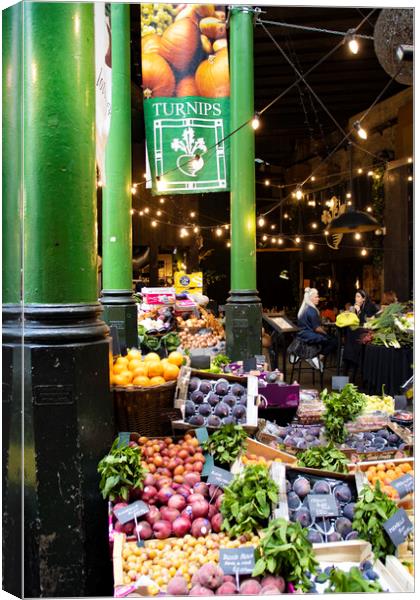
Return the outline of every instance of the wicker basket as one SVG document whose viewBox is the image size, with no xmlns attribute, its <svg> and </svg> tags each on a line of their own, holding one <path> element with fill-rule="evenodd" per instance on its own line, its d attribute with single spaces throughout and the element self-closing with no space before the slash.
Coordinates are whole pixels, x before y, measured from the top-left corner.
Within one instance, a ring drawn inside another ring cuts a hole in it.
<svg viewBox="0 0 420 600">
<path fill-rule="evenodd" d="M 127 389 L 123 387 L 113 387 L 115 417 L 118 431 L 135 431 L 144 436 L 165 436 L 172 434 L 171 421 L 181 417 L 180 410 L 174 408 L 174 396 L 176 385 L 176 381 L 171 381 L 165 384 L 154 387 L 136 387 Z"/>
</svg>

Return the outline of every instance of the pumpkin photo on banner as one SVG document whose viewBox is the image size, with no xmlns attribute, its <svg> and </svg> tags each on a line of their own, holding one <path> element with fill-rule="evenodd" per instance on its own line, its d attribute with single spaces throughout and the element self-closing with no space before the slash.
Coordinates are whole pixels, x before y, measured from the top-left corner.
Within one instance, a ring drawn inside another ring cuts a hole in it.
<svg viewBox="0 0 420 600">
<path fill-rule="evenodd" d="M 194 193 L 224 191 L 229 190 L 229 141 L 230 123 L 230 82 L 225 7 L 216 5 L 182 4 L 141 4 L 141 32 L 142 86 L 146 133 L 147 152 L 152 180 L 152 194 Z"/>
</svg>

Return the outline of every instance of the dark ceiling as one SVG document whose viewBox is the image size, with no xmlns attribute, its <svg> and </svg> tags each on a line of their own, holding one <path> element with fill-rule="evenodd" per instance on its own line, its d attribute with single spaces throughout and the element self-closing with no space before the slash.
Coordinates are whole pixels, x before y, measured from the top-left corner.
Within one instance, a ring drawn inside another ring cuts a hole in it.
<svg viewBox="0 0 420 600">
<path fill-rule="evenodd" d="M 311 156 L 325 154 L 326 141 L 329 134 L 337 131 L 337 127 L 302 81 L 264 113 L 262 124 L 256 136 L 256 156 L 276 166 L 286 167 Z M 373 40 L 361 40 L 361 48 L 357 55 L 350 54 L 346 44 L 342 45 L 307 77 L 308 82 L 336 120 L 345 128 L 351 116 L 368 108 L 390 79 L 379 63 L 375 53 Z M 254 31 L 255 110 L 260 110 L 295 81 L 297 76 L 261 25 L 256 25 Z M 345 32 L 357 27 L 372 8 L 359 8 L 263 6 L 260 19 Z M 341 38 L 337 35 L 321 32 L 315 32 L 274 25 L 264 25 L 301 72 L 306 72 L 338 44 Z M 144 137 L 141 109 L 141 87 L 139 5 L 131 5 L 132 27 L 132 65 L 134 124 L 134 140 L 141 141 Z M 367 35 L 373 35 L 375 22 L 380 12 L 378 7 L 357 32 Z M 393 82 L 382 98 L 388 97 L 407 87 Z"/>
</svg>

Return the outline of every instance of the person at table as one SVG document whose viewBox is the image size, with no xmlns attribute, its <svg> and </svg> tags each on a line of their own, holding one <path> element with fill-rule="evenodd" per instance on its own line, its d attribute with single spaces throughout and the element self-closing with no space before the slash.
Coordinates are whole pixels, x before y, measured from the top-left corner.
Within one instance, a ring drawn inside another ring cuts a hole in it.
<svg viewBox="0 0 420 600">
<path fill-rule="evenodd" d="M 369 297 L 366 292 L 362 289 L 357 289 L 355 295 L 355 302 L 353 306 L 353 310 L 357 315 L 361 326 L 366 322 L 366 319 L 375 315 L 379 310 L 377 305 L 371 301 Z"/>
<path fill-rule="evenodd" d="M 356 376 L 357 371 L 361 361 L 362 343 L 361 345 L 360 337 L 363 332 L 363 327 L 360 327 L 355 329 L 347 328 L 343 352 L 343 359 L 345 367 L 345 373 L 346 375 L 353 370 L 353 383 Z M 358 316 L 360 325 L 363 326 L 365 323 L 367 318 L 374 316 L 378 311 L 378 307 L 369 298 L 366 292 L 362 289 L 357 289 L 355 295 L 355 302 L 351 309 Z"/>
<path fill-rule="evenodd" d="M 392 290 L 387 290 L 389 291 L 384 291 L 382 295 L 380 305 L 381 303 L 381 308 L 382 312 L 388 305 L 399 302 L 396 293 Z"/>
<path fill-rule="evenodd" d="M 320 315 L 317 306 L 319 302 L 319 296 L 317 288 L 305 288 L 304 298 L 298 313 L 298 323 L 299 331 L 297 336 L 300 340 L 309 345 L 319 345 L 321 348 L 320 353 L 312 359 L 307 359 L 307 362 L 316 369 L 323 370 L 323 359 L 334 350 L 336 346 L 336 339 L 328 335 L 321 325 Z"/>
</svg>

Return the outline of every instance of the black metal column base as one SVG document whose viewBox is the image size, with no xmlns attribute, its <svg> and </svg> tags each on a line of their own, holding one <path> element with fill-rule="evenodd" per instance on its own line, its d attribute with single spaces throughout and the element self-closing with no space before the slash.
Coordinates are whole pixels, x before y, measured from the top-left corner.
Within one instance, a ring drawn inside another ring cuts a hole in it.
<svg viewBox="0 0 420 600">
<path fill-rule="evenodd" d="M 245 290 L 235 291 L 230 291 L 230 295 L 225 306 L 226 326 L 226 351 L 228 356 L 233 360 L 242 360 L 257 355 L 261 355 L 262 345 L 261 333 L 262 329 L 262 307 L 257 290 Z"/>
<path fill-rule="evenodd" d="M 137 305 L 133 297 L 131 290 L 102 290 L 100 301 L 104 308 L 103 319 L 110 327 L 115 326 L 118 332 L 121 350 L 125 353 L 126 350 L 133 347 L 138 347 Z"/>
<path fill-rule="evenodd" d="M 32 305 L 25 307 L 24 343 L 22 347 L 22 323 L 17 307 L 3 307 L 3 337 L 8 405 L 3 408 L 3 431 L 7 433 L 7 447 L 3 451 L 3 511 L 7 514 L 6 527 L 3 531 L 4 540 L 16 539 L 15 546 L 4 547 L 3 589 L 22 597 L 112 596 L 112 572 L 108 547 L 107 504 L 100 496 L 97 463 L 108 451 L 114 437 L 113 405 L 109 385 L 109 329 L 100 318 L 102 308 L 98 302 L 87 305 Z M 10 529 L 24 518 L 24 565 L 18 552 L 19 529 Z M 24 461 L 24 515 L 20 514 L 23 506 L 16 499 L 22 486 L 21 457 Z M 22 577 L 24 573 L 24 589 L 16 593 Z M 23 383 L 23 396 L 18 392 Z"/>
</svg>

